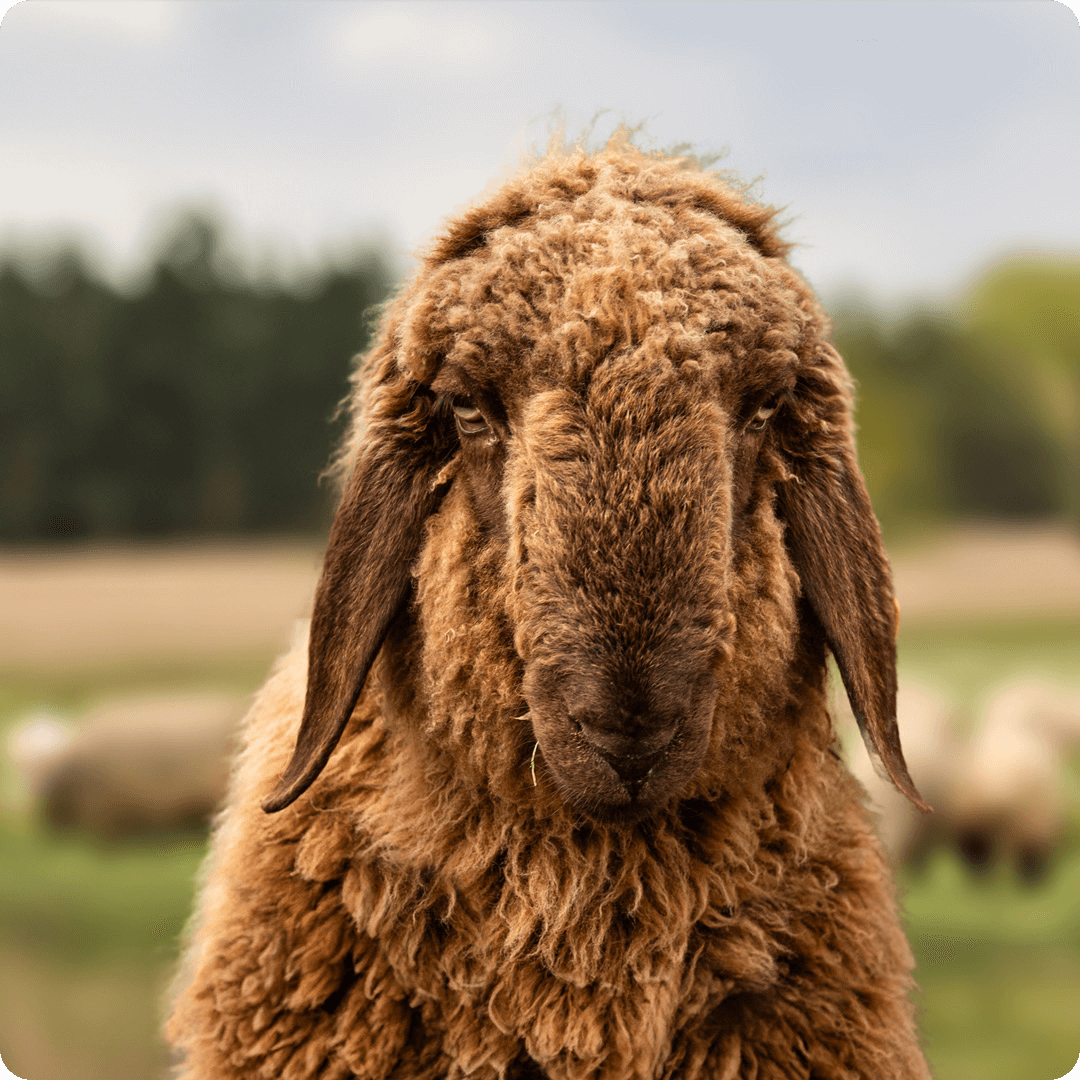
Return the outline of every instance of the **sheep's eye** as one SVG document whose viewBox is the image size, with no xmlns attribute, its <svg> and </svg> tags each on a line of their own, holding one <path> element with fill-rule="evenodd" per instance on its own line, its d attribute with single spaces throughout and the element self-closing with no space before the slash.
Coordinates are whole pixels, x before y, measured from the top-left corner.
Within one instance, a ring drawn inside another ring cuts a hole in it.
<svg viewBox="0 0 1080 1080">
<path fill-rule="evenodd" d="M 754 414 L 748 426 L 752 430 L 758 431 L 763 430 L 769 420 L 776 412 L 779 406 L 779 399 L 773 399 L 773 400 L 758 408 Z"/>
<path fill-rule="evenodd" d="M 489 425 L 480 410 L 470 402 L 454 403 L 453 410 L 458 431 L 465 435 L 473 435 L 482 433 L 489 430 Z"/>
</svg>

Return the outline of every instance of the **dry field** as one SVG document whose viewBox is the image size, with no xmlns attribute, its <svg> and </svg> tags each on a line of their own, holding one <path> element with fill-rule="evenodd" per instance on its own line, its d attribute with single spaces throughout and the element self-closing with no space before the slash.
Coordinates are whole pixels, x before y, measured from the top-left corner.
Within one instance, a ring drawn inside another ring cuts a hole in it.
<svg viewBox="0 0 1080 1080">
<path fill-rule="evenodd" d="M 217 544 L 109 547 L 53 552 L 41 550 L 0 554 L 0 671 L 51 674 L 130 664 L 193 664 L 261 654 L 273 655 L 288 643 L 293 621 L 308 616 L 323 554 L 313 545 L 258 542 L 239 545 Z"/>
<path fill-rule="evenodd" d="M 56 552 L 32 551 L 0 554 L 0 671 L 51 674 L 134 663 L 211 662 L 237 656 L 272 655 L 287 643 L 293 621 L 308 615 L 322 553 L 311 545 L 260 542 L 241 545 L 136 546 Z M 1067 616 L 1080 615 L 1080 535 L 1063 527 L 972 526 L 893 555 L 897 589 L 904 621 Z"/>
<path fill-rule="evenodd" d="M 1065 617 L 1080 615 L 1080 530 L 1063 526 L 1031 526 L 973 525 L 951 531 L 913 549 L 900 550 L 893 555 L 895 582 L 903 619 L 919 620 L 950 619 L 995 619 Z"/>
</svg>

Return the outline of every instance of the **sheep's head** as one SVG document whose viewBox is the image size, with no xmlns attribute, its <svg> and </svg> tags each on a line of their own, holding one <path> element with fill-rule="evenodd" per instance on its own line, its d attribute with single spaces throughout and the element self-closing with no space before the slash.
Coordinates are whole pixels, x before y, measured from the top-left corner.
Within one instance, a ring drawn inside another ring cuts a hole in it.
<svg viewBox="0 0 1080 1080">
<path fill-rule="evenodd" d="M 366 376 L 364 415 L 348 451 L 351 470 L 332 533 L 313 618 L 306 710 L 293 760 L 265 808 L 279 810 L 301 794 L 325 766 L 390 626 L 410 597 L 412 571 L 424 541 L 441 542 L 433 515 L 470 534 L 500 569 L 479 603 L 500 608 L 492 622 L 517 666 L 524 730 L 506 735 L 540 751 L 545 771 L 566 803 L 598 817 L 637 817 L 691 791 L 706 760 L 723 767 L 724 743 L 741 743 L 746 714 L 785 710 L 796 643 L 811 624 L 834 652 L 863 732 L 898 787 L 917 802 L 900 749 L 895 720 L 894 606 L 887 562 L 853 452 L 848 375 L 827 339 L 827 324 L 808 288 L 783 260 L 785 249 L 770 225 L 772 213 L 684 163 L 617 147 L 598 155 L 547 159 L 465 216 L 434 246 L 413 282 L 389 309 Z"/>
</svg>

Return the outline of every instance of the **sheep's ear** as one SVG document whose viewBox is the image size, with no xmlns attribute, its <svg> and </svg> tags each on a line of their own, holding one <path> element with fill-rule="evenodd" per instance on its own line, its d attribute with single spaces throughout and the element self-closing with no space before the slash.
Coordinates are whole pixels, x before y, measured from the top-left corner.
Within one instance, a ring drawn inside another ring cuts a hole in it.
<svg viewBox="0 0 1080 1080">
<path fill-rule="evenodd" d="M 788 545 L 807 599 L 824 630 L 827 642 L 836 660 L 853 711 L 870 753 L 878 758 L 896 788 L 921 809 L 929 810 L 912 782 L 902 752 L 896 718 L 897 689 L 895 636 L 897 613 L 889 567 L 880 532 L 858 464 L 848 424 L 846 378 L 841 378 L 842 361 L 829 347 L 824 381 L 834 395 L 832 424 L 821 424 L 833 434 L 825 453 L 820 445 L 796 456 L 795 475 L 780 485 L 779 507 L 788 527 Z"/>
<path fill-rule="evenodd" d="M 347 483 L 333 524 L 312 614 L 305 707 L 294 753 L 272 794 L 261 804 L 268 814 L 286 808 L 308 788 L 323 769 L 340 738 L 359 697 L 367 675 L 391 623 L 409 596 L 411 570 L 419 552 L 425 520 L 437 507 L 448 486 L 446 464 L 454 451 L 433 416 L 435 404 L 426 387 L 392 378 L 375 387 L 365 439 Z"/>
</svg>

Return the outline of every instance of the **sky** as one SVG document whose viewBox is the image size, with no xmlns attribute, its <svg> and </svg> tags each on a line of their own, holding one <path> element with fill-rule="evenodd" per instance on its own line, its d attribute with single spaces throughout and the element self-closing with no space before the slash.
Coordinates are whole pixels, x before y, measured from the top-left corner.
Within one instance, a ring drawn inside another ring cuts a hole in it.
<svg viewBox="0 0 1080 1080">
<path fill-rule="evenodd" d="M 646 145 L 661 148 L 687 142 L 700 152 L 727 152 L 721 163 L 751 181 L 761 200 L 784 207 L 785 234 L 800 245 L 792 259 L 824 296 L 854 291 L 886 304 L 949 295 L 998 258 L 1024 251 L 1080 253 L 1080 22 L 1059 0 L 924 2 L 626 0 L 618 3 L 557 0 L 286 2 L 228 0 L 21 0 L 0 22 L 0 245 L 45 250 L 65 237 L 82 237 L 111 277 L 130 281 L 177 210 L 191 206 L 213 209 L 231 223 L 233 241 L 251 265 L 301 266 L 373 239 L 387 243 L 403 267 L 443 220 L 514 169 L 531 147 L 543 147 L 555 116 L 575 135 L 591 123 L 600 137 L 621 121 L 644 124 Z"/>
</svg>

